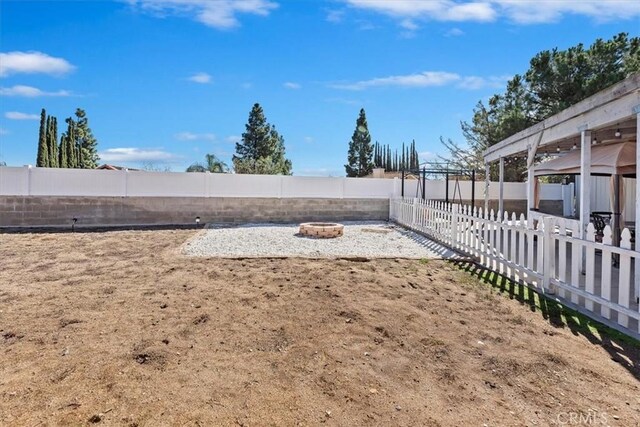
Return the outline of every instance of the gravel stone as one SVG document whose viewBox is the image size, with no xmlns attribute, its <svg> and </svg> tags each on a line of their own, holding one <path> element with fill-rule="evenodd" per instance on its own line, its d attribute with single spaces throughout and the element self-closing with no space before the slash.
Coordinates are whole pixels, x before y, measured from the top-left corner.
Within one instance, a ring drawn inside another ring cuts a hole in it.
<svg viewBox="0 0 640 427">
<path fill-rule="evenodd" d="M 213 226 L 206 229 L 184 246 L 183 251 L 186 255 L 204 257 L 299 257 L 322 258 L 356 257 L 369 258 L 449 258 L 455 256 L 452 251 L 418 234 L 386 222 L 344 222 L 344 236 L 330 239 L 312 238 L 298 235 L 299 225 L 254 224 L 231 227 Z"/>
</svg>

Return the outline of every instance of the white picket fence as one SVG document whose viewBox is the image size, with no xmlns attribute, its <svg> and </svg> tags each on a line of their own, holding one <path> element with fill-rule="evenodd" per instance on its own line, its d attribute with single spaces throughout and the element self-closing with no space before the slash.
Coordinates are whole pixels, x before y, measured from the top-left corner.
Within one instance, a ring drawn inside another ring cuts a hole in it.
<svg viewBox="0 0 640 427">
<path fill-rule="evenodd" d="M 525 216 L 506 213 L 485 212 L 480 208 L 451 204 L 430 200 L 410 199 L 391 199 L 390 206 L 390 219 L 401 225 L 425 235 L 473 258 L 482 265 L 515 281 L 524 283 L 563 302 L 571 302 L 599 320 L 605 319 L 637 336 L 640 331 L 640 313 L 637 301 L 640 290 L 634 284 L 634 266 L 639 253 L 631 249 L 631 233 L 627 228 L 622 231 L 620 247 L 612 246 L 612 229 L 606 225 L 602 242 L 598 242 L 593 224 L 589 224 L 585 239 L 579 237 L 579 227 L 575 222 L 556 217 L 544 217 L 535 228 L 528 228 Z"/>
</svg>

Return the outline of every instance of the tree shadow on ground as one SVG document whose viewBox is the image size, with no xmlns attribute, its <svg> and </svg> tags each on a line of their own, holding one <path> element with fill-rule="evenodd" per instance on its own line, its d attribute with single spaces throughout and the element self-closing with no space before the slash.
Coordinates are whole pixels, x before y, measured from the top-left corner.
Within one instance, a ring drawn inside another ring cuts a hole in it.
<svg viewBox="0 0 640 427">
<path fill-rule="evenodd" d="M 574 335 L 586 337 L 593 345 L 598 345 L 608 352 L 612 360 L 619 364 L 629 371 L 640 382 L 640 342 L 620 332 L 582 314 L 575 310 L 545 296 L 540 294 L 524 284 L 515 282 L 472 261 L 459 259 L 449 261 L 462 270 L 488 284 L 494 289 L 525 306 L 533 312 L 539 312 L 548 323 L 555 328 L 569 329 Z"/>
</svg>

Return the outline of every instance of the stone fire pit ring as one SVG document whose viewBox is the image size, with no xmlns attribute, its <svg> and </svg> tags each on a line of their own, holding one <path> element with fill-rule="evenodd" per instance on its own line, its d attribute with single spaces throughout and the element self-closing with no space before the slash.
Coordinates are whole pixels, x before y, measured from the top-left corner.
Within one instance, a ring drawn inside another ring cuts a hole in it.
<svg viewBox="0 0 640 427">
<path fill-rule="evenodd" d="M 342 237 L 344 230 L 344 225 L 336 223 L 329 223 L 314 222 L 310 223 L 304 223 L 300 224 L 299 229 L 299 234 L 303 236 L 311 237 L 316 238 L 331 238 Z"/>
</svg>

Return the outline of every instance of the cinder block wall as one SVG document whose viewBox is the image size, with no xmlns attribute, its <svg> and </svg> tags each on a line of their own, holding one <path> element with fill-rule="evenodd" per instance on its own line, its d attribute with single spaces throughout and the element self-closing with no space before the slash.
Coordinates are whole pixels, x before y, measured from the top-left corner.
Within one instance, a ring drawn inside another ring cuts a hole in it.
<svg viewBox="0 0 640 427">
<path fill-rule="evenodd" d="M 265 222 L 294 223 L 312 221 L 388 220 L 389 210 L 389 199 L 331 199 L 309 198 L 211 198 L 189 197 L 114 197 L 0 196 L 0 227 L 27 227 L 70 226 L 74 217 L 78 219 L 77 226 L 194 224 L 196 215 L 200 217 L 202 223 L 254 223 Z"/>
</svg>

